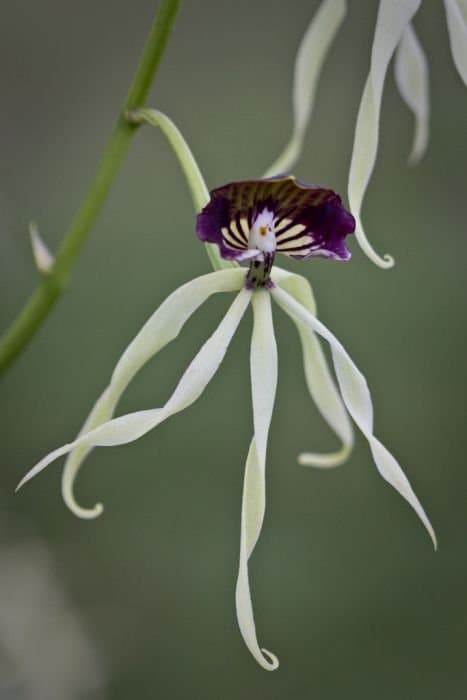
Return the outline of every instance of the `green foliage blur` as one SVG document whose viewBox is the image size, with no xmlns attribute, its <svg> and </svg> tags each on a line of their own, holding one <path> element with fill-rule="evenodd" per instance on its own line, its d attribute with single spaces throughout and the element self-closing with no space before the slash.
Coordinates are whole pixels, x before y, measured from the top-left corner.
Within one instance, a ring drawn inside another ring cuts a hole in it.
<svg viewBox="0 0 467 700">
<path fill-rule="evenodd" d="M 425 2 L 414 23 L 430 62 L 432 115 L 430 148 L 418 168 L 407 167 L 413 120 L 397 93 L 390 72 L 385 90 L 379 157 L 363 211 L 368 236 L 379 253 L 393 253 L 397 266 L 388 272 L 375 268 L 352 241 L 353 259 L 349 264 L 321 261 L 287 264 L 312 280 L 321 319 L 337 334 L 367 377 L 375 402 L 376 433 L 398 457 L 438 532 L 437 554 L 413 512 L 377 475 L 364 439 L 344 467 L 326 472 L 297 466 L 296 455 L 303 450 L 334 449 L 337 445 L 306 394 L 298 340 L 291 323 L 277 310 L 275 314 L 279 348 L 279 385 L 269 449 L 267 514 L 263 534 L 252 561 L 251 579 L 259 641 L 280 656 L 280 670 L 269 675 L 254 663 L 237 629 L 234 604 L 243 467 L 252 430 L 248 362 L 250 317 L 244 321 L 217 376 L 198 403 L 131 446 L 94 451 L 78 479 L 77 495 L 85 506 L 102 499 L 106 510 L 98 521 L 79 521 L 67 511 L 60 497 L 60 465 L 54 464 L 16 496 L 13 488 L 27 469 L 48 451 L 73 438 L 125 346 L 153 310 L 178 284 L 210 270 L 205 251 L 195 237 L 191 199 L 174 158 L 159 132 L 145 127 L 136 137 L 104 211 L 76 267 L 71 286 L 37 336 L 1 383 L 1 548 L 37 538 L 49 548 L 58 579 L 99 654 L 102 682 L 84 697 L 117 700 L 136 698 L 383 700 L 463 700 L 467 695 L 465 640 L 467 628 L 467 472 L 465 468 L 466 296 L 465 174 L 467 94 L 452 64 L 442 3 Z M 5 3 L 0 28 L 2 107 L 0 114 L 0 328 L 10 323 L 37 282 L 27 231 L 32 218 L 52 250 L 58 244 L 89 183 L 130 80 L 154 11 L 154 2 L 44 0 L 40 3 Z M 318 2 L 266 0 L 184 2 L 149 104 L 169 113 L 190 144 L 210 187 L 260 175 L 278 154 L 291 130 L 291 76 L 296 47 Z M 344 196 L 357 109 L 367 71 L 377 3 L 367 0 L 352 5 L 323 74 L 305 150 L 294 174 L 303 180 L 333 187 Z M 166 400 L 184 368 L 225 311 L 229 299 L 220 296 L 200 310 L 176 340 L 137 377 L 119 410 L 157 407 Z M 10 663 L 0 623 L 0 671 Z M 0 577 L 0 612 L 11 606 Z M 47 671 L 52 690 L 60 664 Z"/>
</svg>

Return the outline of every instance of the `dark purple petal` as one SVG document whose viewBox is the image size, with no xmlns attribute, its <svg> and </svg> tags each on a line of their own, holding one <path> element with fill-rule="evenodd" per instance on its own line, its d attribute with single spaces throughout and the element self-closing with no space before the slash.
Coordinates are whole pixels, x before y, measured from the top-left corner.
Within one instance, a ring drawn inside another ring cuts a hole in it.
<svg viewBox="0 0 467 700">
<path fill-rule="evenodd" d="M 229 204 L 227 200 L 219 198 L 215 198 L 210 200 L 208 204 L 197 217 L 197 234 L 202 241 L 219 244 L 221 257 L 228 259 L 235 259 L 238 253 L 237 248 L 228 248 L 224 245 L 224 241 L 221 232 L 222 228 L 229 222 Z"/>
<path fill-rule="evenodd" d="M 259 213 L 266 209 L 274 214 L 274 228 L 276 236 L 276 251 L 297 259 L 303 259 L 316 256 L 347 260 L 352 256 L 345 244 L 345 237 L 355 229 L 354 217 L 343 207 L 340 197 L 332 190 L 299 182 L 292 176 L 279 176 L 274 178 L 230 183 L 210 192 L 211 198 L 197 218 L 197 234 L 201 240 L 219 245 L 221 256 L 228 259 L 245 259 L 245 252 L 248 248 L 248 239 L 252 225 Z"/>
</svg>

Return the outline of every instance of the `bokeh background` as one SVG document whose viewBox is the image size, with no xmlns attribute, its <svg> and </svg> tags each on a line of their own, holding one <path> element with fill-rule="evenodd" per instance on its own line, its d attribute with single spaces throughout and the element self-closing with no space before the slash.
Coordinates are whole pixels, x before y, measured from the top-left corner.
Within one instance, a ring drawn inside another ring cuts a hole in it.
<svg viewBox="0 0 467 700">
<path fill-rule="evenodd" d="M 220 371 L 197 404 L 131 446 L 95 451 L 81 472 L 76 491 L 83 505 L 104 500 L 104 516 L 88 523 L 71 516 L 60 499 L 60 464 L 52 466 L 17 495 L 12 494 L 19 479 L 45 452 L 73 438 L 124 347 L 155 307 L 179 284 L 210 269 L 204 251 L 195 238 L 192 202 L 172 153 L 157 130 L 142 130 L 136 137 L 105 208 L 74 271 L 72 283 L 43 328 L 1 383 L 0 697 L 15 699 L 275 698 L 457 700 L 467 698 L 467 473 L 465 467 L 465 331 L 467 94 L 452 64 L 442 3 L 425 2 L 414 22 L 430 62 L 432 111 L 430 148 L 418 168 L 407 168 L 413 122 L 389 75 L 384 95 L 380 152 L 363 211 L 367 230 L 378 252 L 392 252 L 398 263 L 390 272 L 375 268 L 352 241 L 354 256 L 349 265 L 323 261 L 289 265 L 312 280 L 322 320 L 339 336 L 367 377 L 374 396 L 377 434 L 399 456 L 440 537 L 437 555 L 412 511 L 378 476 L 363 438 L 346 466 L 327 472 L 297 466 L 296 455 L 306 449 L 333 449 L 337 444 L 306 395 L 298 342 L 291 323 L 276 312 L 281 375 L 267 461 L 268 505 L 263 534 L 250 566 L 259 642 L 279 655 L 281 667 L 271 675 L 257 666 L 243 644 L 235 619 L 234 590 L 238 561 L 240 504 L 244 462 L 252 429 L 248 369 L 250 317 L 243 322 Z M 1 327 L 9 324 L 38 280 L 28 242 L 28 221 L 34 218 L 51 249 L 56 248 L 88 186 L 130 80 L 157 2 L 45 0 L 4 4 L 0 26 L 2 105 L 0 113 L 0 253 Z M 282 149 L 291 129 L 291 74 L 296 47 L 318 2 L 266 0 L 184 2 L 149 103 L 172 116 L 193 148 L 209 186 L 260 175 Z M 296 176 L 345 191 L 356 115 L 368 64 L 377 3 L 367 0 L 352 5 L 321 78 L 316 107 Z M 182 335 L 138 376 L 120 405 L 122 411 L 162 405 L 189 361 L 228 307 L 226 297 L 211 300 L 187 325 Z"/>
</svg>

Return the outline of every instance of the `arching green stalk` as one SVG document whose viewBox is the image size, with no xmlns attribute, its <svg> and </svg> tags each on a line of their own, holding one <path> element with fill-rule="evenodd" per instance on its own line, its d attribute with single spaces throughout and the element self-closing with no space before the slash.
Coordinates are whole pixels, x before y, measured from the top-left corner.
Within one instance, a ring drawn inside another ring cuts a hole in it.
<svg viewBox="0 0 467 700">
<path fill-rule="evenodd" d="M 137 124 L 129 122 L 125 117 L 126 111 L 138 109 L 144 105 L 167 44 L 181 0 L 162 0 L 159 10 L 154 21 L 133 80 L 91 187 L 75 216 L 58 251 L 52 268 L 42 276 L 42 280 L 10 327 L 0 339 L 0 375 L 4 372 L 24 349 L 35 333 L 40 327 L 67 286 L 74 265 L 78 255 L 85 243 L 92 227 L 98 216 L 109 193 L 132 137 L 137 128 Z"/>
</svg>

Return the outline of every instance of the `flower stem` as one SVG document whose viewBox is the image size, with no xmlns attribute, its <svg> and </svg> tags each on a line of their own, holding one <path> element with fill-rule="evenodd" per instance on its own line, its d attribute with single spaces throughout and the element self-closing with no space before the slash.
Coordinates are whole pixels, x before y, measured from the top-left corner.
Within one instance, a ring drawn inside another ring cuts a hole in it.
<svg viewBox="0 0 467 700">
<path fill-rule="evenodd" d="M 4 372 L 23 350 L 44 321 L 58 299 L 67 287 L 75 261 L 89 234 L 92 226 L 96 220 L 108 195 L 128 147 L 138 125 L 130 122 L 124 116 L 127 111 L 137 109 L 144 105 L 167 44 L 181 0 L 161 0 L 160 7 L 152 26 L 133 80 L 91 187 L 76 214 L 57 253 L 52 269 L 42 276 L 42 280 L 10 327 L 0 339 L 0 375 Z"/>
</svg>

